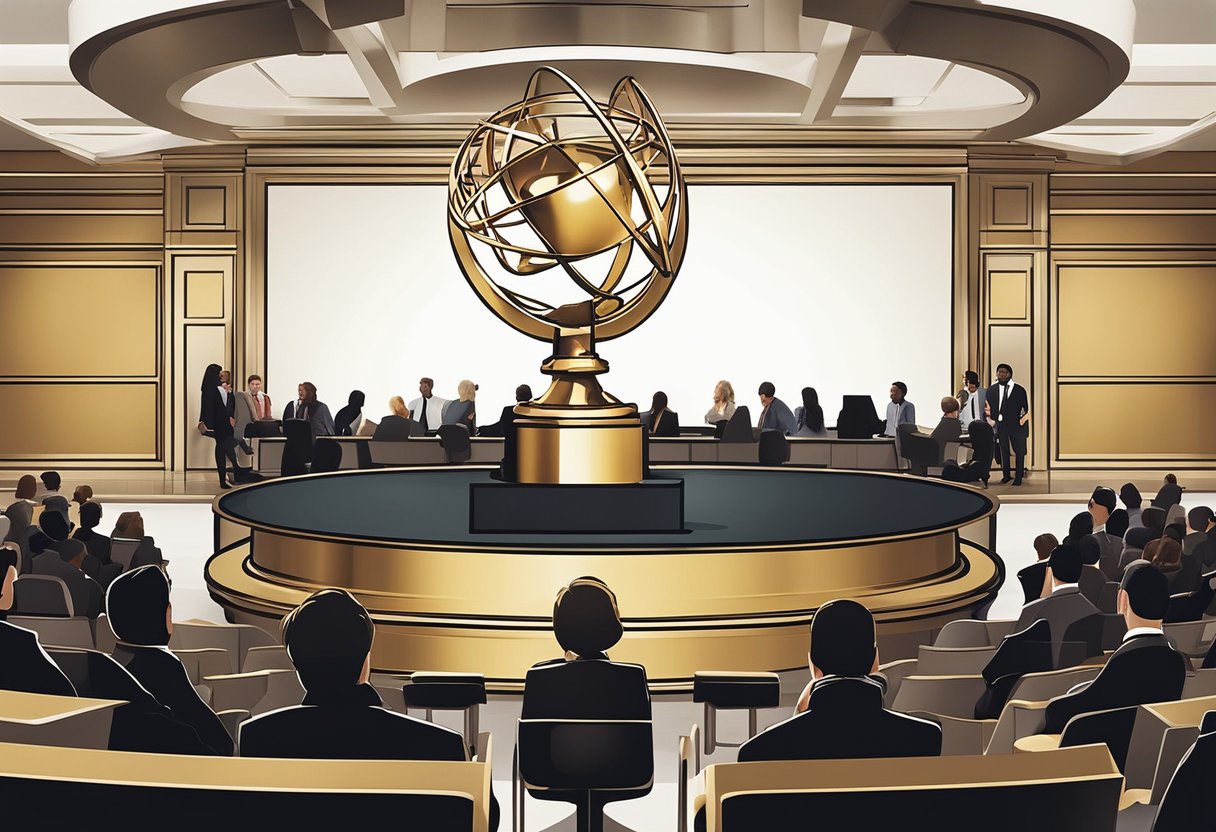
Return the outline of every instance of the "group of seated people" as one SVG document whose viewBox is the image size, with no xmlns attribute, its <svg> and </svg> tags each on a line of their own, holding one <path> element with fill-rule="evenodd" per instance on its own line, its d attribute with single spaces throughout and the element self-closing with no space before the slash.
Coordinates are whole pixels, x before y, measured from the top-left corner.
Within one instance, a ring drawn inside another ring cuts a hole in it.
<svg viewBox="0 0 1216 832">
<path fill-rule="evenodd" d="M 110 537 L 98 531 L 103 515 L 102 505 L 94 500 L 94 490 L 88 485 L 77 486 L 70 501 L 60 493 L 62 478 L 58 472 L 46 471 L 37 479 L 32 475 L 24 475 L 18 481 L 14 501 L 0 513 L 0 549 L 11 554 L 17 574 L 54 576 L 62 580 L 69 591 L 74 615 L 95 618 L 102 612 L 104 591 L 125 570 L 151 565 L 165 570 L 167 563 L 152 537 L 146 535 L 142 516 L 137 510 L 119 514 Z M 113 557 L 116 545 L 122 549 L 119 558 Z"/>
</svg>

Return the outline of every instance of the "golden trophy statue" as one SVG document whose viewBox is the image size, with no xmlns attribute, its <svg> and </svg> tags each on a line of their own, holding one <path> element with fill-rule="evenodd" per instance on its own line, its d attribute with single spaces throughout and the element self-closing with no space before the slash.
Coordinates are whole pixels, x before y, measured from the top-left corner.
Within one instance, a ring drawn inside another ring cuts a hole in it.
<svg viewBox="0 0 1216 832">
<path fill-rule="evenodd" d="M 687 233 L 687 193 L 666 128 L 644 90 L 630 77 L 618 81 L 606 103 L 596 101 L 564 72 L 545 66 L 532 74 L 522 99 L 481 122 L 464 141 L 452 165 L 449 180 L 449 233 L 459 265 L 475 291 L 496 316 L 523 334 L 552 343 L 553 352 L 540 369 L 553 380 L 542 397 L 516 406 L 515 449 L 507 446 L 503 477 L 524 484 L 627 484 L 643 480 L 642 427 L 635 407 L 604 392 L 597 378 L 610 367 L 597 351 L 598 343 L 629 333 L 656 310 L 672 285 L 685 254 Z"/>
</svg>

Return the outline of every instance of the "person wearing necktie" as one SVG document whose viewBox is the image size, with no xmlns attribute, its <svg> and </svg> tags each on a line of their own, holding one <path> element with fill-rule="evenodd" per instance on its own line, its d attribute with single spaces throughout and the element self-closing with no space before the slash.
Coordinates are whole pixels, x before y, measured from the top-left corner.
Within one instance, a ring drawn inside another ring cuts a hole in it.
<svg viewBox="0 0 1216 832">
<path fill-rule="evenodd" d="M 1013 371 L 1010 365 L 1002 363 L 997 366 L 997 382 L 988 388 L 985 399 L 994 425 L 1002 463 L 1002 483 L 1009 483 L 1011 479 L 1014 486 L 1021 486 L 1025 471 L 1026 444 L 1030 414 L 1026 389 L 1012 381 Z M 1015 474 L 1011 478 L 1010 471 L 1011 463 L 1010 452 L 1017 456 Z"/>
<path fill-rule="evenodd" d="M 965 386 L 958 396 L 960 403 L 959 419 L 965 432 L 972 421 L 984 420 L 984 397 L 978 394 L 979 381 L 978 374 L 971 369 L 965 372 Z"/>
<path fill-rule="evenodd" d="M 450 402 L 433 394 L 434 381 L 430 378 L 424 376 L 420 380 L 419 387 L 420 397 L 409 403 L 409 410 L 424 432 L 435 432 L 443 423 L 443 414 Z"/>
</svg>

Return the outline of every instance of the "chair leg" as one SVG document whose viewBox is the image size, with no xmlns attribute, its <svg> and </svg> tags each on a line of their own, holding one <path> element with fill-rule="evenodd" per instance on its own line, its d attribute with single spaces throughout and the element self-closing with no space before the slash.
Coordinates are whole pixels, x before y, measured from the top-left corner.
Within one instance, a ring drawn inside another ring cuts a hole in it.
<svg viewBox="0 0 1216 832">
<path fill-rule="evenodd" d="M 704 739 L 704 752 L 706 756 L 712 755 L 716 747 L 716 710 L 710 703 L 706 702 L 703 707 Z"/>
<path fill-rule="evenodd" d="M 603 832 L 604 826 L 603 806 L 595 800 L 593 791 L 587 791 L 585 799 L 579 801 L 577 806 L 576 823 L 577 832 Z"/>
<path fill-rule="evenodd" d="M 758 711 L 755 707 L 748 709 L 748 723 L 749 739 L 757 734 L 758 730 Z"/>
<path fill-rule="evenodd" d="M 471 751 L 476 748 L 477 739 L 479 731 L 479 705 L 473 705 L 465 709 L 464 718 L 464 728 L 466 743 L 469 747 Z"/>
<path fill-rule="evenodd" d="M 519 750 L 517 745 L 513 751 L 512 772 L 512 796 L 513 800 L 512 827 L 513 832 L 524 832 L 525 828 L 524 811 L 524 805 L 526 790 L 523 785 L 519 767 Z"/>
</svg>

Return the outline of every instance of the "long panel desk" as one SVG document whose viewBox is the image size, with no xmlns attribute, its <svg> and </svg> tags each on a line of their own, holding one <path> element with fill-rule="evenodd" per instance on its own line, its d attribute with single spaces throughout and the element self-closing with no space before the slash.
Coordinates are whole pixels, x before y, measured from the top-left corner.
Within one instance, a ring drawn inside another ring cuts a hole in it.
<svg viewBox="0 0 1216 832">
<path fill-rule="evenodd" d="M 831 435 L 823 438 L 789 437 L 790 465 L 844 469 L 883 471 L 899 470 L 894 438 L 842 439 Z M 387 467 L 444 464 L 445 456 L 438 437 L 422 437 L 401 441 L 374 441 L 364 437 L 320 437 L 317 442 L 337 442 L 342 448 L 340 469 L 350 470 L 366 467 Z M 650 462 L 655 463 L 745 464 L 758 462 L 758 443 L 731 443 L 700 435 L 685 435 L 680 437 L 654 438 L 649 441 Z M 255 449 L 256 470 L 263 475 L 276 475 L 279 471 L 286 439 L 278 437 L 253 439 Z M 501 438 L 472 437 L 470 465 L 501 462 L 503 442 Z"/>
</svg>

